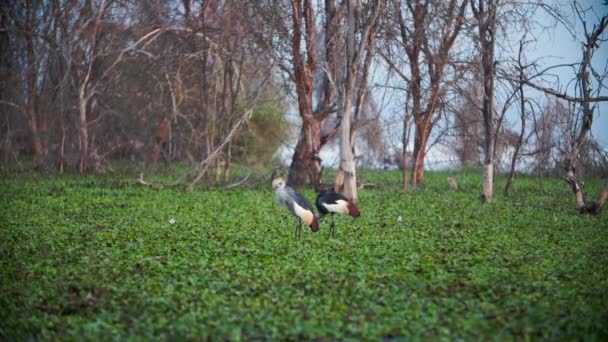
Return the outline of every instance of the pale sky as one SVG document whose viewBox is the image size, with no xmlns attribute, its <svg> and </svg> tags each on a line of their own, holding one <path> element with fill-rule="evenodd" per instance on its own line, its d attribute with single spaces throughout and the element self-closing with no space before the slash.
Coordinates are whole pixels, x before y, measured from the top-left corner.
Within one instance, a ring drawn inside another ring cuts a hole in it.
<svg viewBox="0 0 608 342">
<path fill-rule="evenodd" d="M 562 10 L 567 16 L 566 20 L 574 25 L 575 37 L 562 25 L 557 23 L 548 15 L 540 10 L 535 19 L 548 28 L 536 30 L 535 35 L 538 42 L 528 45 L 526 52 L 528 61 L 539 59 L 540 69 L 551 65 L 577 63 L 582 59 L 581 42 L 584 36 L 582 26 L 579 19 L 575 16 L 570 5 L 569 1 L 562 1 Z M 388 138 L 387 143 L 394 148 L 401 149 L 400 143 L 402 131 L 402 124 L 401 117 L 402 113 L 403 91 L 386 91 L 386 89 L 375 89 L 374 98 L 381 108 L 385 134 Z M 597 104 L 592 131 L 592 136 L 608 150 L 608 102 Z M 603 0 L 580 0 L 581 8 L 593 8 L 585 16 L 590 31 L 593 23 L 597 23 L 601 15 L 608 12 L 608 6 L 603 5 Z M 560 83 L 542 85 L 558 88 L 570 95 L 574 95 L 574 84 L 567 85 L 575 77 L 574 70 L 568 67 L 552 70 L 553 74 L 559 75 Z M 426 167 L 431 168 L 448 166 L 450 160 L 456 160 L 450 153 L 436 148 L 428 151 Z M 608 64 L 608 42 L 604 42 L 600 49 L 596 52 L 592 63 L 599 73 L 604 72 Z M 322 151 L 321 156 L 324 165 L 336 166 L 339 161 L 337 146 L 327 145 Z M 284 146 L 279 152 L 285 162 L 290 162 L 299 129 L 296 128 L 292 146 Z M 385 84 L 386 73 L 381 65 L 376 65 L 373 79 L 369 82 L 379 84 Z M 296 106 L 290 106 L 288 117 L 291 122 L 299 126 L 300 122 Z M 518 128 L 519 114 L 514 114 L 507 117 L 512 127 Z M 513 44 L 515 51 L 519 38 L 517 31 L 508 36 L 513 38 Z M 400 80 L 394 80 L 388 84 L 395 86 L 402 86 Z M 510 54 L 503 51 L 501 58 L 507 58 Z M 608 89 L 604 89 L 601 94 L 608 97 Z M 527 94 L 535 94 L 534 90 L 527 88 Z M 608 32 L 604 32 L 603 38 L 608 39 Z M 413 136 L 409 149 L 413 148 Z M 537 92 L 539 99 L 541 94 Z"/>
<path fill-rule="evenodd" d="M 583 28 L 581 22 L 572 12 L 568 1 L 563 1 L 563 11 L 570 13 L 568 20 L 575 24 L 575 38 L 561 25 L 555 25 L 553 29 L 543 31 L 538 34 L 538 43 L 526 52 L 530 59 L 543 57 L 545 66 L 580 62 L 582 54 L 581 42 L 584 37 Z M 608 102 L 599 103 L 595 111 L 595 116 L 592 131 L 593 137 L 601 143 L 604 147 L 608 149 Z M 604 5 L 602 0 L 578 0 L 582 8 L 593 8 L 584 16 L 587 23 L 588 30 L 591 30 L 594 23 L 598 23 L 600 17 L 608 12 L 608 6 Z M 592 64 L 600 73 L 605 71 L 608 65 L 608 41 L 602 44 L 595 54 Z M 553 71 L 559 76 L 563 89 L 570 94 L 574 94 L 572 84 L 569 88 L 565 88 L 567 82 L 574 78 L 574 74 L 571 68 L 566 67 Z M 539 15 L 541 21 L 548 26 L 554 22 L 550 17 L 545 15 L 544 18 Z M 608 96 L 608 89 L 603 89 L 602 96 Z M 604 32 L 603 38 L 608 40 L 608 32 Z"/>
</svg>

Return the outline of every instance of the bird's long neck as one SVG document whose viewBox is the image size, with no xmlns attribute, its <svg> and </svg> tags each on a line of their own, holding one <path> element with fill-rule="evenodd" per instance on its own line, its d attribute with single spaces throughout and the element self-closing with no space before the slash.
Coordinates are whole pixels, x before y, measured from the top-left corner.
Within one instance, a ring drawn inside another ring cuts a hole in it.
<svg viewBox="0 0 608 342">
<path fill-rule="evenodd" d="M 284 186 L 277 189 L 276 190 L 276 199 L 281 203 L 286 204 L 292 201 L 293 201 L 293 199 L 290 193 L 291 189 Z"/>
</svg>

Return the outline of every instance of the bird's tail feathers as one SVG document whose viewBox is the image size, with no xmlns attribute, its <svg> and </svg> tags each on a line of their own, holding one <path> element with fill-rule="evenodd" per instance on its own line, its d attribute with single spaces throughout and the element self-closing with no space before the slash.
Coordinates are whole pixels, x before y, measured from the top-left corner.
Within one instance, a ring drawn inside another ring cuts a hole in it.
<svg viewBox="0 0 608 342">
<path fill-rule="evenodd" d="M 353 202 L 349 201 L 347 205 L 349 215 L 355 218 L 359 217 L 360 216 L 360 212 L 358 208 Z"/>
<path fill-rule="evenodd" d="M 319 229 L 319 222 L 316 216 L 313 216 L 313 219 L 310 225 L 310 227 L 313 232 L 317 232 Z"/>
</svg>

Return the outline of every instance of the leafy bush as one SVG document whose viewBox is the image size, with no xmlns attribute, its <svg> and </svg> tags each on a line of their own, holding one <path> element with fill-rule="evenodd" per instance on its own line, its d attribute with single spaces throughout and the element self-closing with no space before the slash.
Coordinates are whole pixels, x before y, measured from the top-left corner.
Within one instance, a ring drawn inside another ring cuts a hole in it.
<svg viewBox="0 0 608 342">
<path fill-rule="evenodd" d="M 233 144 L 234 148 L 233 154 L 239 163 L 263 165 L 271 161 L 279 146 L 287 140 L 289 133 L 289 126 L 285 118 L 285 106 L 282 99 L 279 95 L 279 90 L 270 88 L 272 89 L 267 90 L 263 97 L 256 105 L 253 109 L 252 116 L 243 130 L 236 138 Z"/>
</svg>

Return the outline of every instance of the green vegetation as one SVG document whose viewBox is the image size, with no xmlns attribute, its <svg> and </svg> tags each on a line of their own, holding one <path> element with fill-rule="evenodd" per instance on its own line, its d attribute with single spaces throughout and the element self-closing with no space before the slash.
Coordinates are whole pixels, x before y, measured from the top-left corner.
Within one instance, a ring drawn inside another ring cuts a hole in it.
<svg viewBox="0 0 608 342">
<path fill-rule="evenodd" d="M 322 339 L 407 337 L 433 339 L 539 338 L 569 340 L 576 338 L 606 340 L 608 331 L 608 213 L 597 217 L 578 214 L 566 183 L 558 179 L 519 178 L 510 197 L 498 195 L 494 204 L 481 205 L 479 199 L 481 175 L 473 172 L 456 173 L 462 191 L 449 191 L 445 173 L 428 173 L 426 189 L 405 194 L 395 189 L 401 176 L 396 172 L 362 172 L 359 179 L 378 186 L 360 191 L 361 218 L 339 217 L 337 239 L 327 240 L 328 221 L 323 221 L 319 234 L 304 230 L 301 242 L 293 239 L 294 221 L 284 209 L 276 206 L 270 187 L 184 192 L 178 189 L 156 189 L 135 184 L 134 177 L 118 176 L 34 178 L 22 176 L 0 178 L 0 272 L 0 339 L 107 340 L 109 336 L 118 337 L 197 339 Z M 588 179 L 584 188 L 596 197 L 601 184 Z M 504 180 L 497 179 L 497 193 Z M 313 191 L 302 191 L 310 199 Z"/>
<path fill-rule="evenodd" d="M 240 133 L 234 140 L 233 145 L 233 155 L 239 162 L 251 165 L 259 164 L 264 165 L 272 161 L 275 153 L 284 141 L 288 140 L 289 132 L 289 126 L 284 114 L 286 109 L 278 90 L 273 88 L 264 94 L 264 96 L 253 108 L 252 116 Z"/>
</svg>

